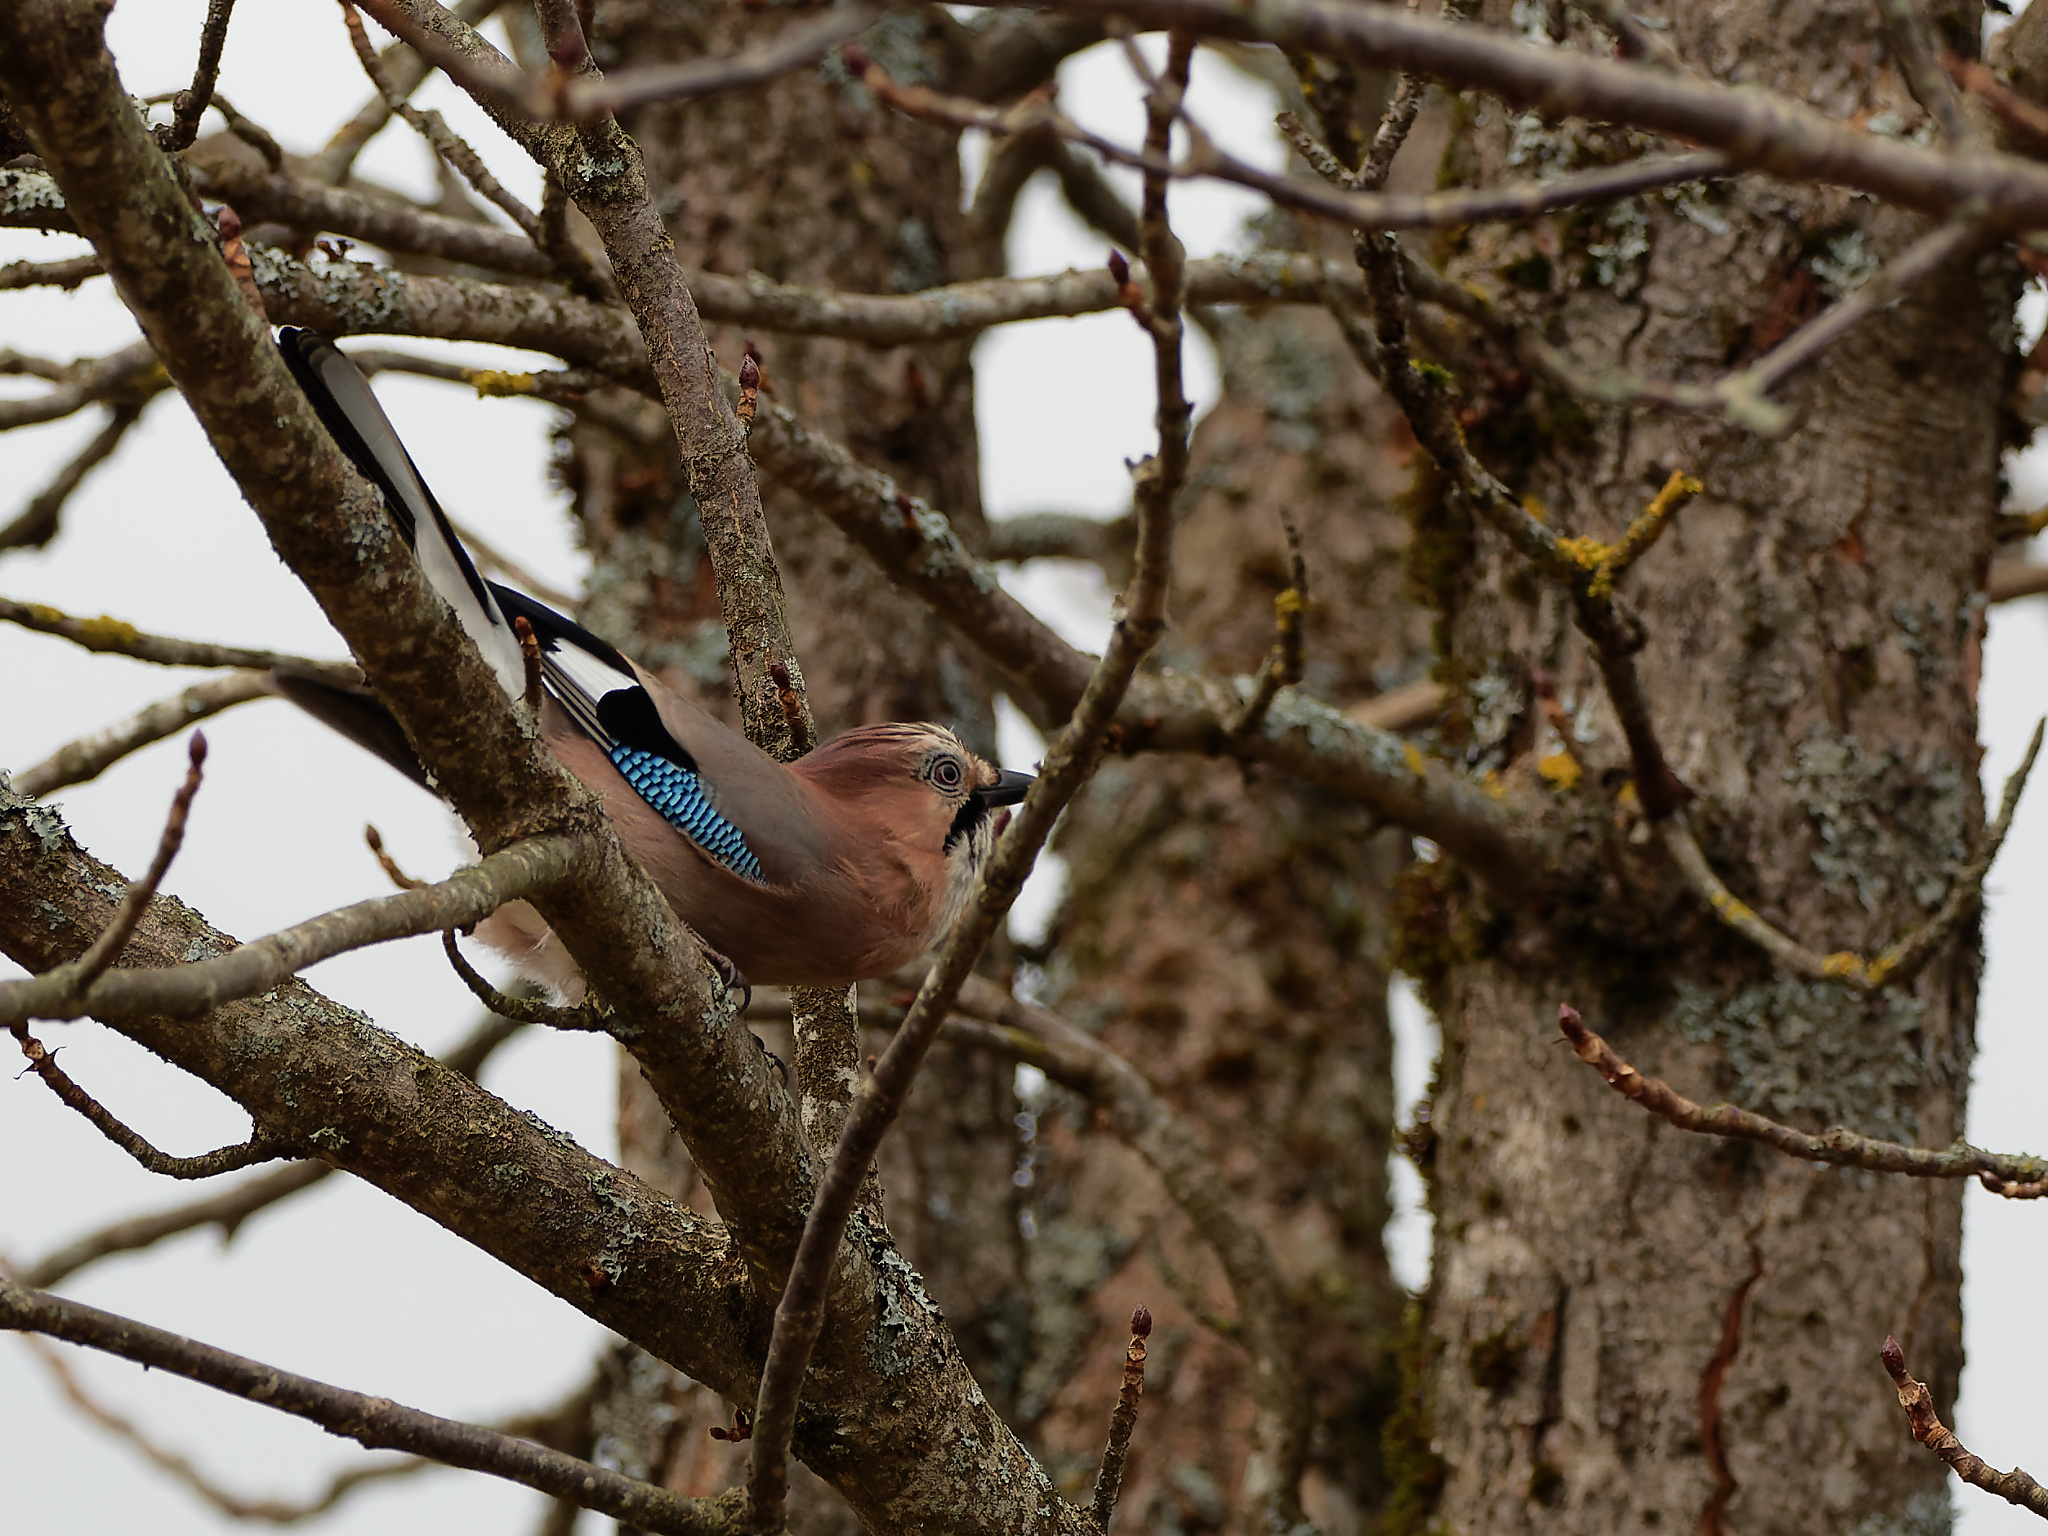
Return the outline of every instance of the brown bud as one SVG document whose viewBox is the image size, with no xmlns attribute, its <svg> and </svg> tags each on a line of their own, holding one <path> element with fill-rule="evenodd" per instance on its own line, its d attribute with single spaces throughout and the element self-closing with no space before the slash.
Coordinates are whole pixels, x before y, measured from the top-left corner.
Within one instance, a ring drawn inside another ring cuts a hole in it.
<svg viewBox="0 0 2048 1536">
<path fill-rule="evenodd" d="M 1153 1318 L 1148 1308 L 1141 1304 L 1134 1308 L 1131 1318 L 1130 1327 L 1132 1335 L 1141 1339 L 1148 1337 L 1153 1328 Z"/>
<path fill-rule="evenodd" d="M 758 389 L 760 374 L 759 364 L 751 354 L 742 359 L 738 374 L 739 381 L 742 389 L 750 392 Z"/>
<path fill-rule="evenodd" d="M 208 744 L 203 731 L 195 730 L 191 737 L 188 748 L 190 764 L 196 769 L 202 767 L 208 754 Z"/>
<path fill-rule="evenodd" d="M 841 56 L 846 68 L 857 78 L 864 77 L 873 66 L 873 60 L 863 45 L 857 42 L 848 42 L 842 47 Z"/>
<path fill-rule="evenodd" d="M 235 240 L 242 234 L 244 226 L 239 216 L 231 207 L 224 205 L 218 210 L 215 221 L 217 229 L 223 241 Z"/>
<path fill-rule="evenodd" d="M 1112 249 L 1109 254 L 1107 265 L 1109 272 L 1120 288 L 1130 281 L 1130 267 L 1124 255 L 1119 251 Z"/>
</svg>

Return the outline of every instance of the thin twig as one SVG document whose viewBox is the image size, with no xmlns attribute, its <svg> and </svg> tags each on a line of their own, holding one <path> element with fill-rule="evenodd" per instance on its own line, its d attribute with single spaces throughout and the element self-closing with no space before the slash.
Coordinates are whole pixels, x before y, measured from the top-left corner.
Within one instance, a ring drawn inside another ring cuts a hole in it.
<svg viewBox="0 0 2048 1536">
<path fill-rule="evenodd" d="M 904 1104 L 918 1068 L 989 937 L 1014 900 L 1058 814 L 1086 779 L 1099 754 L 1103 734 L 1141 661 L 1164 628 L 1174 506 L 1187 472 L 1189 411 L 1180 377 L 1180 249 L 1166 220 L 1164 178 L 1148 178 L 1144 213 L 1158 408 L 1159 450 L 1135 471 L 1139 529 L 1135 574 L 1119 623 L 1069 722 L 1049 750 L 1035 784 L 988 863 L 966 910 L 949 933 L 902 1026 L 854 1098 L 830 1165 L 820 1182 L 776 1314 L 759 1390 L 747 1484 L 750 1529 L 771 1532 L 782 1525 L 787 1489 L 786 1463 L 803 1377 L 824 1320 L 829 1281 L 845 1228 L 878 1145 Z M 1165 80 L 1148 102 L 1149 132 L 1164 140 L 1185 87 L 1192 41 L 1175 38 Z"/>
<path fill-rule="evenodd" d="M 1965 60 L 1945 50 L 1940 59 L 1942 68 L 1955 83 L 1981 99 L 2002 122 L 2037 141 L 2048 143 L 2048 110 L 2014 92 L 2004 85 L 1990 67 L 1977 60 Z"/>
<path fill-rule="evenodd" d="M 199 123 L 212 100 L 234 0 L 209 0 L 208 13 L 202 28 L 198 55 L 191 87 L 175 96 L 172 124 L 157 131 L 158 142 L 168 152 L 179 152 L 189 147 L 196 139 Z"/>
<path fill-rule="evenodd" d="M 107 616 L 81 618 L 43 604 L 20 603 L 0 596 L 0 620 L 64 639 L 93 652 L 122 655 L 159 665 L 204 668 L 230 668 L 265 671 L 280 667 L 325 681 L 359 686 L 363 676 L 352 663 L 323 661 L 280 653 L 171 638 L 142 632 L 127 622 Z"/>
<path fill-rule="evenodd" d="M 559 1029 L 584 1032 L 605 1032 L 606 1020 L 598 1010 L 589 1006 L 563 1007 L 510 996 L 499 991 L 471 966 L 459 951 L 456 930 L 450 928 L 442 934 L 445 953 L 458 977 L 477 999 L 494 1013 L 507 1019 Z"/>
<path fill-rule="evenodd" d="M 74 1010 L 83 993 L 120 957 L 181 847 L 191 806 L 202 783 L 207 744 L 202 732 L 195 730 L 188 743 L 188 771 L 172 802 L 155 853 L 142 880 L 130 884 L 112 920 L 84 954 L 36 978 L 38 1000 L 61 1010 Z M 65 1012 L 42 1015 L 64 1017 Z M 25 1015 L 9 1016 L 9 1023 Z"/>
<path fill-rule="evenodd" d="M 345 181 L 358 154 L 388 122 L 393 110 L 390 96 L 379 89 L 316 155 L 304 162 L 305 173 L 314 181 L 331 185 Z M 409 98 L 432 73 L 432 66 L 404 41 L 395 41 L 380 53 L 379 61 L 399 99 Z M 464 0 L 454 8 L 456 15 L 469 25 L 479 25 L 498 9 L 503 0 Z M 281 161 L 272 161 L 273 170 L 280 167 Z"/>
<path fill-rule="evenodd" d="M 367 35 L 355 6 L 348 0 L 341 0 L 341 10 L 355 51 L 366 76 L 391 109 L 417 131 L 448 166 L 462 176 L 477 193 L 505 213 L 537 249 L 547 250 L 547 237 L 537 216 L 491 174 L 473 148 L 449 127 L 439 113 L 418 109 L 409 103 L 383 68 L 382 62 Z"/>
<path fill-rule="evenodd" d="M 21 514 L 0 529 L 0 548 L 45 547 L 58 532 L 64 507 L 91 471 L 113 454 L 129 430 L 139 420 L 147 401 L 121 400 L 111 404 L 107 422 L 88 444 L 59 470 L 47 486 L 32 498 Z"/>
<path fill-rule="evenodd" d="M 863 48 L 851 44 L 841 52 L 848 68 L 877 96 L 903 114 L 957 128 L 979 128 L 1001 136 L 1044 130 L 1088 147 L 1110 161 L 1170 179 L 1217 179 L 1258 190 L 1285 207 L 1350 224 L 1381 229 L 1449 228 L 1480 222 L 1526 219 L 1567 208 L 1610 201 L 1656 189 L 1724 177 L 1738 168 L 1731 157 L 1715 150 L 1647 157 L 1621 165 L 1574 173 L 1545 182 L 1421 194 L 1327 190 L 1312 183 L 1271 174 L 1223 152 L 1192 122 L 1188 158 L 1172 163 L 1165 149 L 1134 151 L 1086 129 L 1054 110 L 1045 96 L 1032 96 L 1009 108 L 993 108 L 892 79 Z"/>
<path fill-rule="evenodd" d="M 54 368 L 11 353 L 0 357 L 0 372 L 29 374 L 50 379 L 57 386 L 39 396 L 0 400 L 0 431 L 57 420 L 70 415 L 90 404 L 120 400 L 146 400 L 167 387 L 169 382 L 147 342 L 139 342 L 101 359 L 84 359 Z"/>
<path fill-rule="evenodd" d="M 1653 1115 L 1682 1130 L 1760 1143 L 1788 1156 L 1812 1162 L 1933 1179 L 1976 1178 L 1992 1193 L 2015 1199 L 2040 1198 L 2048 1189 L 2048 1161 L 2030 1156 L 2014 1156 L 1983 1151 L 1960 1140 L 1941 1151 L 1878 1140 L 1838 1127 L 1816 1136 L 1724 1102 L 1709 1109 L 1679 1094 L 1660 1078 L 1645 1078 L 1584 1023 L 1576 1008 L 1560 1004 L 1559 1028 L 1581 1061 L 1593 1067 L 1612 1088 Z"/>
<path fill-rule="evenodd" d="M 293 1149 L 268 1137 L 259 1127 L 246 1142 L 183 1158 L 164 1153 L 104 1108 L 56 1064 L 53 1056 L 21 1021 L 8 1025 L 33 1071 L 69 1107 L 81 1115 L 107 1139 L 152 1173 L 180 1179 L 202 1179 L 294 1155 Z"/>
<path fill-rule="evenodd" d="M 1299 531 L 1290 513 L 1281 514 L 1290 554 L 1291 581 L 1273 600 L 1277 637 L 1253 680 L 1252 690 L 1241 714 L 1227 727 L 1226 736 L 1239 739 L 1256 731 L 1282 688 L 1300 682 L 1304 671 L 1304 624 L 1308 601 L 1307 567 Z"/>
<path fill-rule="evenodd" d="M 238 704 L 272 696 L 267 674 L 242 671 L 203 682 L 150 705 L 125 720 L 60 747 L 47 758 L 11 777 L 16 792 L 40 798 L 61 787 L 87 782 L 132 753 Z"/>
<path fill-rule="evenodd" d="M 31 1287 L 49 1288 L 104 1257 L 144 1249 L 169 1237 L 201 1227 L 216 1227 L 224 1244 L 254 1215 L 316 1184 L 337 1171 L 332 1164 L 308 1159 L 256 1177 L 205 1199 L 112 1224 L 73 1241 L 23 1269 L 18 1278 Z M 440 1060 L 445 1066 L 475 1080 L 492 1054 L 524 1026 L 517 1021 L 489 1015 Z"/>
<path fill-rule="evenodd" d="M 1128 1343 L 1116 1405 L 1112 1413 L 1108 1440 L 1100 1462 L 1090 1512 L 1099 1530 L 1107 1532 L 1120 1494 L 1125 1464 L 1143 1390 L 1147 1351 L 1146 1342 L 1154 1322 L 1147 1307 L 1140 1305 L 1133 1310 L 1130 1321 L 1131 1336 Z"/>
<path fill-rule="evenodd" d="M 1902 1408 L 1906 1411 L 1913 1437 L 1938 1455 L 1962 1481 L 1997 1495 L 2009 1502 L 2048 1520 L 2048 1492 L 2021 1468 L 2002 1474 L 1972 1453 L 1941 1423 L 1928 1388 L 1908 1373 L 1902 1350 L 1894 1338 L 1888 1335 L 1880 1357 L 1894 1385 Z"/>
<path fill-rule="evenodd" d="M 372 1449 L 398 1450 L 510 1480 L 600 1511 L 634 1527 L 671 1536 L 710 1536 L 731 1530 L 732 1498 L 690 1499 L 512 1435 L 431 1415 L 376 1397 L 334 1387 L 92 1307 L 28 1288 L 0 1274 L 0 1326 L 63 1339 L 178 1375 L 310 1421 Z"/>
<path fill-rule="evenodd" d="M 229 1518 L 282 1525 L 303 1522 L 330 1510 L 362 1485 L 432 1469 L 437 1463 L 416 1457 L 349 1468 L 332 1475 L 324 1489 L 303 1502 L 247 1498 L 222 1487 L 183 1454 L 157 1442 L 135 1422 L 90 1394 L 57 1348 L 39 1337 L 29 1336 L 24 1340 L 54 1377 L 60 1390 L 79 1412 L 133 1448 L 143 1458 Z"/>
</svg>

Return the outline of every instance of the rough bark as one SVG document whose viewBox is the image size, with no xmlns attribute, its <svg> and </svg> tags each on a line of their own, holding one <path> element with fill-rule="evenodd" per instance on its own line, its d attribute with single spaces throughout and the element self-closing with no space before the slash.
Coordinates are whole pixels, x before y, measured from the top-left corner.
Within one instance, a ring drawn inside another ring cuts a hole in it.
<svg viewBox="0 0 2048 1536">
<path fill-rule="evenodd" d="M 1452 526 L 1440 506 L 1425 518 L 1446 555 L 1436 572 L 1455 701 L 1442 745 L 1475 767 L 1614 805 L 1616 891 L 1634 924 L 1596 931 L 1575 914 L 1490 911 L 1447 864 L 1416 872 L 1407 945 L 1443 1022 L 1445 1049 L 1432 1110 L 1437 1241 L 1429 1321 L 1435 1425 L 1449 1474 L 1437 1516 L 1450 1530 L 1796 1532 L 1946 1529 L 1943 1470 L 1904 1441 L 1871 1359 L 1887 1332 L 1897 1333 L 1949 1403 L 1960 1367 L 1958 1190 L 1806 1166 L 1675 1133 L 1639 1114 L 1552 1043 L 1557 1002 L 1573 1000 L 1650 1073 L 1819 1129 L 1837 1123 L 1939 1147 L 1961 1131 L 1979 963 L 1974 931 L 1960 937 L 1904 991 L 1870 995 L 1778 974 L 1680 892 L 1624 786 L 1628 760 L 1568 610 L 1487 533 Z M 1624 585 L 1650 636 L 1639 662 L 1663 740 L 1716 866 L 1748 903 L 1821 950 L 1875 951 L 1932 913 L 1981 818 L 1973 712 L 1984 577 L 1999 494 L 1999 403 L 2013 285 L 1999 260 L 1963 261 L 1847 339 L 1788 391 L 1799 425 L 1774 442 L 1706 417 L 1576 410 L 1508 374 L 1477 383 L 1466 404 L 1480 454 L 1560 530 L 1612 539 L 1675 468 L 1703 479 L 1707 492 Z M 1661 378 L 1704 378 L 1752 357 L 1925 229 L 1914 217 L 1834 193 L 1751 182 L 1651 198 L 1444 245 L 1457 273 L 1497 292 L 1583 360 Z M 1785 90 L 1833 116 L 1917 111 L 1888 67 L 1869 7 L 1810 3 L 1671 11 L 1671 38 L 1702 74 Z M 1544 122 L 1471 98 L 1455 173 L 1488 181 L 1599 156 L 1610 133 Z M 1586 764 L 1581 776 L 1536 706 L 1534 669 L 1552 672 Z M 1975 11 L 1939 15 L 1949 33 L 1974 37 Z"/>
</svg>

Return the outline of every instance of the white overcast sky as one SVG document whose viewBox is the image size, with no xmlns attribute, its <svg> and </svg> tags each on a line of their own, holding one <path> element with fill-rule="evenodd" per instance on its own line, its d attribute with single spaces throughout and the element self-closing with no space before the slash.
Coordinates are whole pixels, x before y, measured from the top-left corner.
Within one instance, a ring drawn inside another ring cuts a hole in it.
<svg viewBox="0 0 2048 1536">
<path fill-rule="evenodd" d="M 373 1189 L 337 1178 L 249 1227 L 227 1248 L 200 1234 L 88 1270 L 66 1293 L 291 1369 L 453 1416 L 485 1419 L 549 1402 L 580 1381 L 602 1337 L 597 1326 Z M 180 402 L 165 395 L 73 502 L 51 550 L 0 556 L 0 594 L 89 613 L 111 612 L 150 631 L 335 656 L 341 643 L 277 559 Z M 249 937 L 386 889 L 359 838 L 367 819 L 414 872 L 435 877 L 462 857 L 451 819 L 435 802 L 286 707 L 264 702 L 207 723 L 213 750 L 185 850 L 166 885 L 227 931 Z M 1148 351 L 1129 318 L 1118 314 L 1000 329 L 977 348 L 984 484 L 992 515 L 1052 507 L 1112 516 L 1127 503 L 1125 464 L 1151 445 Z M 239 1529 L 73 1413 L 20 1342 L 0 1339 L 0 1470 L 8 1533 L 148 1529 L 157 1536 Z M 528 567 L 572 587 L 585 568 L 545 472 L 548 408 L 387 374 L 377 388 L 442 501 Z M 1967 1205 L 1968 1368 L 1959 1420 L 1971 1447 L 1999 1465 L 2043 1457 L 2048 1344 L 2034 1323 L 2048 1254 L 2048 1210 L 1999 1202 L 1972 1188 Z M 2038 1149 L 2048 1048 L 2034 1018 L 2034 939 L 2048 915 L 2048 817 L 2041 790 L 2024 805 L 1991 886 L 1990 955 L 1969 1135 L 1981 1145 Z M 107 1220 L 198 1196 L 139 1171 L 31 1079 L 0 1075 L 0 1257 L 24 1262 Z M 299 1422 L 103 1356 L 71 1352 L 89 1389 L 243 1496 L 300 1497 L 362 1454 Z M 237 11 L 220 79 L 223 94 L 295 150 L 314 149 L 366 93 L 328 0 L 275 0 Z M 19 768 L 191 678 L 0 627 L 0 766 Z M 73 1073 L 158 1144 L 181 1153 L 240 1139 L 247 1122 L 228 1102 L 96 1025 L 44 1028 Z M 321 964 L 313 984 L 429 1049 L 453 1042 L 477 1012 L 428 939 Z M 487 1086 L 611 1157 L 613 1060 L 603 1041 L 530 1031 L 490 1065 Z M 439 1471 L 357 1494 L 317 1529 L 366 1535 L 526 1528 L 538 1496 L 486 1477 Z M 183 747 L 171 742 L 58 797 L 81 843 L 123 869 L 144 864 L 180 771 Z M 1994 794 L 2045 702 L 2048 606 L 2032 601 L 1993 614 L 1983 696 L 1986 783 Z M 133 339 L 134 329 L 103 280 L 68 296 L 40 289 L 0 295 L 0 347 L 62 358 L 97 355 Z M 109 33 L 134 95 L 184 86 L 204 0 L 125 0 Z M 1009 256 L 1017 273 L 1099 265 L 1103 242 L 1071 219 L 1042 177 L 1023 196 Z M 1278 165 L 1269 104 L 1238 75 L 1199 55 L 1194 112 L 1242 156 Z M 1095 49 L 1062 69 L 1062 104 L 1095 126 L 1134 141 L 1143 125 L 1127 69 L 1113 49 Z M 99 425 L 85 416 L 0 436 L 0 520 L 8 518 Z M 1090 650 L 1104 635 L 1107 595 L 1086 574 L 1051 567 L 1016 578 L 1017 593 Z M 1237 248 L 1253 198 L 1225 187 L 1176 189 L 1176 225 L 1193 255 Z M 531 165 L 438 77 L 420 98 L 447 115 L 515 192 L 538 201 Z M 1397 988 L 1397 1091 L 1405 1106 L 1424 1090 L 1435 1032 L 1406 988 Z M 363 159 L 366 173 L 422 193 L 432 185 L 426 151 L 402 127 L 384 133 Z M 1426 1278 L 1428 1235 L 1405 1164 L 1395 1174 L 1405 1209 L 1389 1233 L 1404 1280 Z M 2029 1517 L 1977 1493 L 1958 1501 L 1965 1536 L 1999 1536 Z M 0 231 L 0 262 L 72 255 L 81 242 Z M 2048 502 L 2048 467 L 2016 465 L 2015 505 Z M 1215 399 L 1215 371 L 1198 338 L 1190 372 L 1198 409 Z M 493 348 L 406 345 L 499 366 L 521 356 Z M 1036 744 L 1014 721 L 1004 756 L 1027 766 Z M 1041 881 L 1039 921 L 1057 882 Z"/>
</svg>

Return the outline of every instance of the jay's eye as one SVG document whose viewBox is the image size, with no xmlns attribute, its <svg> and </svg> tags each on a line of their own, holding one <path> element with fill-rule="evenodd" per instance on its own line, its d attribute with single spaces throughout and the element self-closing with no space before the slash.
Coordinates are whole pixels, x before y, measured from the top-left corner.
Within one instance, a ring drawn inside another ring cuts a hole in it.
<svg viewBox="0 0 2048 1536">
<path fill-rule="evenodd" d="M 933 764 L 930 775 L 932 780 L 938 787 L 948 790 L 957 789 L 963 781 L 962 769 L 957 762 L 949 758 L 941 758 Z"/>
</svg>

